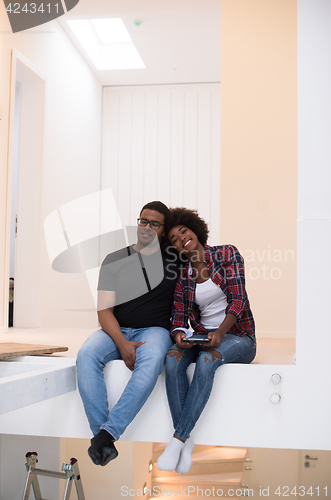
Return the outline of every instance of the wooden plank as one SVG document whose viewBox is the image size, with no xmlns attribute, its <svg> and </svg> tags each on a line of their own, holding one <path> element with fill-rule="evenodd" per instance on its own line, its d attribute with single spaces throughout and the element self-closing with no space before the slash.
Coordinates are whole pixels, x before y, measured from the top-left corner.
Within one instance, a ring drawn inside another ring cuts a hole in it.
<svg viewBox="0 0 331 500">
<path fill-rule="evenodd" d="M 68 347 L 60 346 L 39 345 L 35 344 L 15 343 L 0 343 L 0 358 L 14 357 L 21 356 L 39 355 L 46 354 L 51 354 L 55 352 L 61 352 L 68 351 Z"/>
</svg>

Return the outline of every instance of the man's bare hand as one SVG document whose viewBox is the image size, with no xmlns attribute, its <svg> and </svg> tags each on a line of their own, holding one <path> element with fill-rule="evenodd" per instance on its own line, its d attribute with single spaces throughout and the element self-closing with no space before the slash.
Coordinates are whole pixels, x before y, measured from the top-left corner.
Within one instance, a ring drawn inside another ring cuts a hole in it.
<svg viewBox="0 0 331 500">
<path fill-rule="evenodd" d="M 123 360 L 126 366 L 133 372 L 136 358 L 136 349 L 141 345 L 145 343 L 145 342 L 126 341 L 119 349 Z"/>
</svg>

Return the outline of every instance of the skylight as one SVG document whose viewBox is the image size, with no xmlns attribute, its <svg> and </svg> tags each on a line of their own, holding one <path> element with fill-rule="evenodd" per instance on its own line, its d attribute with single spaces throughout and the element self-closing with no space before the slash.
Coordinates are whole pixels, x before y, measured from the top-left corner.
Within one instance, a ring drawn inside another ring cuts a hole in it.
<svg viewBox="0 0 331 500">
<path fill-rule="evenodd" d="M 145 66 L 121 18 L 102 18 L 88 20 L 84 19 L 78 20 L 66 20 L 67 24 L 97 69 L 102 70 L 137 69 L 145 69 Z"/>
</svg>

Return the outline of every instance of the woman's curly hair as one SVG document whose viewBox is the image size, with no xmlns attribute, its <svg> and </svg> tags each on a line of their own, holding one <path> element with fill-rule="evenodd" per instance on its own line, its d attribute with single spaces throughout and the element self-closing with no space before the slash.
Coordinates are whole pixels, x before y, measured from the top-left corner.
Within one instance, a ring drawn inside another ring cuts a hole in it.
<svg viewBox="0 0 331 500">
<path fill-rule="evenodd" d="M 201 243 L 204 247 L 208 239 L 209 231 L 207 223 L 199 216 L 197 211 L 189 209 L 182 207 L 178 207 L 174 208 L 170 208 L 170 213 L 167 221 L 166 228 L 166 235 L 174 227 L 179 225 L 184 226 L 188 228 L 195 233 L 200 243 Z"/>
</svg>

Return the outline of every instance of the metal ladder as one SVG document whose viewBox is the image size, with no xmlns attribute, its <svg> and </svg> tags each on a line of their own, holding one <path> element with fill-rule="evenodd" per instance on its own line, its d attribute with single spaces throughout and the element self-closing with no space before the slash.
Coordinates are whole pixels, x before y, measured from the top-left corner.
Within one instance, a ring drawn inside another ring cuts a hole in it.
<svg viewBox="0 0 331 500">
<path fill-rule="evenodd" d="M 36 452 L 28 452 L 26 455 L 26 464 L 27 476 L 24 490 L 22 500 L 28 500 L 30 492 L 32 486 L 34 494 L 35 500 L 47 500 L 42 498 L 37 475 L 53 477 L 60 479 L 66 479 L 66 483 L 63 498 L 63 500 L 69 500 L 71 489 L 74 481 L 76 488 L 78 500 L 85 500 L 82 484 L 77 461 L 75 458 L 72 457 L 69 464 L 63 464 L 62 469 L 63 472 L 59 472 L 35 468 L 35 466 L 38 461 Z"/>
</svg>

